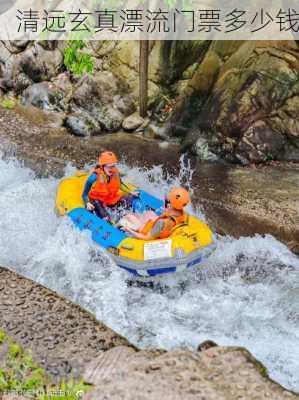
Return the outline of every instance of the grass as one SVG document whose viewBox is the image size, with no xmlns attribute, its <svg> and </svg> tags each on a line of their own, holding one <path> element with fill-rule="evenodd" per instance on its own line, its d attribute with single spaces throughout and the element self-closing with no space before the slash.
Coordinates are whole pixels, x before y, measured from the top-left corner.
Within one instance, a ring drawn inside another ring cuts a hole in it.
<svg viewBox="0 0 299 400">
<path fill-rule="evenodd" d="M 23 350 L 22 347 L 6 335 L 4 331 L 0 330 L 0 397 L 2 393 L 11 394 L 16 394 L 25 396 L 31 399 L 44 400 L 77 400 L 81 398 L 83 394 L 90 390 L 91 386 L 86 384 L 82 381 L 76 381 L 72 379 L 61 383 L 57 385 L 52 384 L 51 379 L 46 373 L 32 358 L 30 352 Z"/>
<path fill-rule="evenodd" d="M 5 99 L 1 100 L 0 105 L 5 108 L 9 109 L 13 109 L 14 108 L 16 104 L 15 100 L 8 98 L 3 98 Z"/>
</svg>

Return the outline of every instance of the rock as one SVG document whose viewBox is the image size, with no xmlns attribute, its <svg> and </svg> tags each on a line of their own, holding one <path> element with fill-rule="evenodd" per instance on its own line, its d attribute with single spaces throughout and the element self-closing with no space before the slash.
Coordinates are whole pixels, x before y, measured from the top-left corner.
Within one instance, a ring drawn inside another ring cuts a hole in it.
<svg viewBox="0 0 299 400">
<path fill-rule="evenodd" d="M 40 82 L 44 80 L 49 80 L 57 75 L 61 70 L 63 66 L 63 55 L 59 49 L 51 50 L 46 49 L 39 44 L 34 42 L 34 45 L 26 49 L 21 55 L 19 60 L 19 64 L 22 71 L 31 79 L 35 82 Z"/>
<path fill-rule="evenodd" d="M 6 47 L 8 48 L 11 53 L 19 53 L 23 51 L 31 42 L 28 40 L 16 40 L 12 41 L 6 41 L 4 42 Z"/>
<path fill-rule="evenodd" d="M 115 102 L 115 97 L 119 91 L 121 85 L 118 79 L 110 72 L 101 72 L 96 74 L 93 77 L 85 76 L 77 83 L 71 99 L 71 105 L 72 109 L 76 109 L 80 108 L 99 124 L 102 129 L 110 132 L 114 132 L 120 129 L 124 118 L 124 115 L 114 106 Z"/>
<path fill-rule="evenodd" d="M 242 138 L 236 146 L 235 151 L 236 158 L 243 164 L 248 162 L 257 163 L 263 161 L 270 161 L 279 158 L 281 153 L 283 153 L 286 142 L 286 137 L 279 133 L 280 132 L 273 131 L 268 127 L 264 121 L 258 121 L 253 125 L 244 133 Z"/>
<path fill-rule="evenodd" d="M 16 77 L 13 82 L 12 87 L 17 95 L 21 93 L 28 87 L 33 84 L 33 81 L 24 73 L 20 72 Z"/>
<path fill-rule="evenodd" d="M 105 352 L 100 353 L 98 357 L 92 360 L 86 367 L 83 376 L 84 381 L 89 384 L 96 385 L 101 385 L 103 380 L 110 377 L 115 372 L 123 367 L 123 365 L 127 363 L 129 358 L 134 354 L 135 354 L 135 350 L 132 348 L 124 346 L 118 346 L 114 348 Z"/>
<path fill-rule="evenodd" d="M 161 127 L 154 124 L 155 123 L 151 123 L 145 128 L 144 132 L 144 136 L 147 138 L 156 139 L 169 140 L 169 135 L 168 137 L 166 131 L 165 127 Z"/>
<path fill-rule="evenodd" d="M 54 40 L 41 40 L 36 42 L 46 50 L 55 50 L 58 46 L 58 41 Z"/>
<path fill-rule="evenodd" d="M 75 114 L 68 115 L 65 120 L 65 125 L 71 132 L 73 134 L 76 136 L 80 136 L 82 137 L 89 136 L 100 133 L 101 129 L 99 125 L 96 121 L 86 114 L 80 113 L 73 113 Z"/>
<path fill-rule="evenodd" d="M 203 342 L 198 346 L 197 351 L 205 351 L 213 347 L 217 347 L 218 346 L 214 341 L 210 340 L 207 340 Z"/>
<path fill-rule="evenodd" d="M 144 119 L 138 114 L 140 113 L 135 113 L 125 118 L 122 124 L 123 129 L 127 131 L 133 131 L 140 127 L 144 122 Z"/>
<path fill-rule="evenodd" d="M 123 338 L 99 322 L 89 313 L 48 289 L 28 279 L 22 277 L 9 270 L 0 267 L 1 282 L 5 284 L 10 301 L 2 321 L 2 329 L 12 331 L 11 336 L 22 346 L 31 350 L 35 361 L 43 366 L 48 374 L 54 379 L 67 380 L 71 377 L 78 378 L 82 376 L 86 364 L 86 360 L 95 358 L 104 351 L 117 347 L 124 347 L 130 351 L 133 347 Z M 27 306 L 26 310 L 14 300 L 16 292 L 21 292 L 25 295 L 24 300 Z M 77 324 L 76 331 L 79 335 L 71 335 L 67 333 L 71 324 L 75 320 Z M 0 304 L 4 303 L 5 295 L 0 291 Z M 9 287 L 9 283 L 13 280 L 17 283 L 17 287 Z M 0 344 L 0 355 L 4 355 L 5 349 Z M 36 320 L 41 314 L 42 316 L 37 326 Z M 68 319 L 69 314 L 73 316 L 72 320 Z M 47 299 L 53 300 L 50 304 Z"/>
<path fill-rule="evenodd" d="M 196 353 L 188 351 L 174 351 L 161 354 L 155 354 L 140 352 L 131 355 L 115 368 L 111 368 L 107 364 L 110 373 L 103 375 L 93 391 L 84 395 L 83 400 L 123 399 L 128 400 L 154 400 L 160 398 L 172 400 L 186 399 L 191 400 L 207 399 L 220 400 L 226 399 L 235 400 L 243 398 L 261 400 L 269 396 L 276 400 L 283 400 L 289 398 L 296 399 L 296 394 L 286 393 L 282 387 L 268 380 L 267 375 L 260 372 L 265 369 L 245 349 L 235 348 L 214 347 L 200 353 Z"/>
<path fill-rule="evenodd" d="M 66 106 L 64 100 L 64 96 L 63 92 L 58 89 L 55 85 L 49 82 L 43 82 L 34 84 L 26 89 L 23 93 L 22 100 L 22 105 L 32 105 L 42 109 L 46 111 L 63 111 Z"/>
<path fill-rule="evenodd" d="M 88 110 L 92 110 L 95 103 L 105 105 L 113 102 L 113 97 L 119 93 L 119 83 L 115 76 L 110 72 L 103 71 L 105 72 L 98 72 L 92 77 L 87 75 L 80 79 L 75 88 L 72 99 L 76 105 Z"/>
<path fill-rule="evenodd" d="M 115 95 L 113 98 L 113 104 L 114 108 L 118 109 L 121 113 L 125 115 L 129 115 L 133 113 L 134 112 L 136 108 L 133 100 L 131 96 L 127 95 Z"/>
<path fill-rule="evenodd" d="M 170 120 L 173 124 L 178 125 L 188 126 L 192 134 L 187 133 L 184 143 L 184 147 L 196 143 L 199 137 L 193 134 L 197 130 L 199 136 L 204 131 L 211 150 L 228 160 L 245 164 L 250 163 L 260 163 L 273 159 L 299 161 L 298 119 L 299 93 L 298 75 L 299 59 L 296 43 L 291 41 L 285 42 L 247 41 L 237 43 L 233 42 L 222 42 L 221 46 L 216 42 L 211 44 L 189 80 L 183 94 L 179 97 Z M 218 144 L 214 142 L 214 137 L 220 134 Z"/>
<path fill-rule="evenodd" d="M 6 46 L 4 42 L 0 41 L 0 59 L 1 75 L 0 73 L 1 78 L 0 83 L 1 87 L 6 91 L 13 89 L 14 85 L 14 79 L 20 72 L 17 55 L 11 53 Z"/>
<path fill-rule="evenodd" d="M 92 114 L 95 118 L 106 131 L 111 132 L 115 132 L 119 130 L 121 128 L 124 116 L 117 110 L 112 107 L 106 106 L 102 106 L 104 107 L 98 106 L 100 107 L 95 107 L 92 113 Z"/>
<path fill-rule="evenodd" d="M 71 97 L 73 88 L 72 84 L 70 80 L 70 77 L 68 72 L 63 72 L 53 78 L 51 81 L 57 88 L 63 92 L 65 97 L 65 101 Z"/>
</svg>

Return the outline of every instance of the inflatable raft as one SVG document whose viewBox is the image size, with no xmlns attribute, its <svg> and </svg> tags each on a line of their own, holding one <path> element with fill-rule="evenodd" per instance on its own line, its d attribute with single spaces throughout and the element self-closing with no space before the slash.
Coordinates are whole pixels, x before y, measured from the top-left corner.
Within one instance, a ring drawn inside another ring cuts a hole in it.
<svg viewBox="0 0 299 400">
<path fill-rule="evenodd" d="M 210 254 L 214 247 L 213 243 L 212 232 L 206 224 L 194 216 L 188 215 L 187 222 L 174 228 L 168 239 L 145 241 L 131 237 L 121 230 L 85 209 L 82 197 L 83 188 L 90 173 L 84 171 L 63 179 L 59 184 L 56 197 L 56 210 L 59 216 L 67 215 L 80 230 L 89 230 L 94 241 L 100 246 L 108 251 L 118 266 L 137 277 L 149 277 L 182 271 L 191 267 L 197 266 Z M 139 190 L 140 196 L 134 200 L 133 208 L 139 212 L 154 210 L 159 216 L 163 209 L 163 201 L 132 185 L 126 184 L 132 190 Z"/>
</svg>

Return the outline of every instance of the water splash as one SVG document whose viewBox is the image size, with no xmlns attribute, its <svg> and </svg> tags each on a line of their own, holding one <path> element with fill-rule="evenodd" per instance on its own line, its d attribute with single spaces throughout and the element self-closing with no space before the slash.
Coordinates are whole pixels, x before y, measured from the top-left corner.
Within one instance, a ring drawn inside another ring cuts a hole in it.
<svg viewBox="0 0 299 400">
<path fill-rule="evenodd" d="M 299 261 L 286 247 L 271 236 L 235 239 L 227 237 L 217 239 L 217 250 L 200 271 L 189 271 L 183 276 L 169 276 L 155 289 L 126 284 L 127 274 L 116 267 L 107 254 L 95 245 L 87 232 L 80 232 L 73 227 L 69 220 L 56 218 L 53 207 L 57 181 L 53 179 L 36 179 L 33 173 L 14 160 L 3 161 L 0 156 L 0 265 L 6 265 L 68 297 L 91 311 L 102 321 L 142 348 L 161 347 L 166 349 L 185 348 L 193 349 L 204 340 L 211 339 L 223 345 L 237 345 L 246 347 L 266 365 L 272 377 L 288 388 L 299 391 L 299 274 Z M 122 165 L 122 170 L 138 185 L 149 188 L 152 194 L 160 196 L 172 186 L 188 182 L 192 173 L 190 167 L 182 160 L 180 177 L 172 177 L 160 165 L 149 170 Z M 69 165 L 67 175 L 73 170 Z"/>
</svg>

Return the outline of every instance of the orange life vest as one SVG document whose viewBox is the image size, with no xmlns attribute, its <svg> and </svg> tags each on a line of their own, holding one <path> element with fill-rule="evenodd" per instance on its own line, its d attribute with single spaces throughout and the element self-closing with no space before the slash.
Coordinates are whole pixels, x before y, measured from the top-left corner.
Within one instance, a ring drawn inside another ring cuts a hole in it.
<svg viewBox="0 0 299 400">
<path fill-rule="evenodd" d="M 120 200 L 124 193 L 120 190 L 121 184 L 120 178 L 118 172 L 114 174 L 108 178 L 102 168 L 96 168 L 93 172 L 97 174 L 97 181 L 93 185 L 90 190 L 88 195 L 90 200 L 98 200 L 107 205 L 114 205 Z"/>
<path fill-rule="evenodd" d="M 152 220 L 148 221 L 145 225 L 140 231 L 140 233 L 145 234 L 149 233 L 157 222 L 162 219 L 164 223 L 163 229 L 160 233 L 158 237 L 155 238 L 159 239 L 163 239 L 169 237 L 176 226 L 182 224 L 186 222 L 186 215 L 183 211 L 180 215 L 176 215 L 173 211 L 165 211 L 162 215 L 154 220 Z"/>
</svg>

